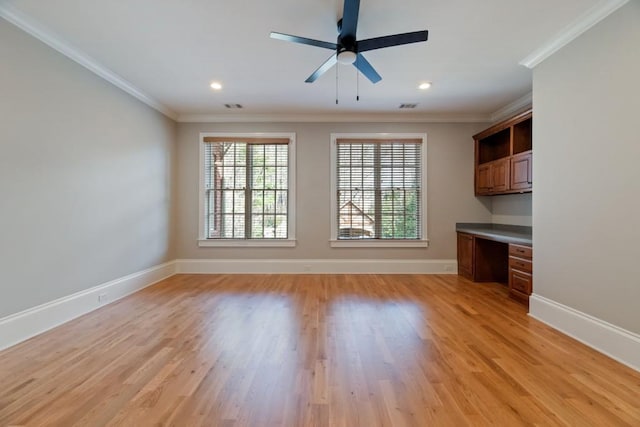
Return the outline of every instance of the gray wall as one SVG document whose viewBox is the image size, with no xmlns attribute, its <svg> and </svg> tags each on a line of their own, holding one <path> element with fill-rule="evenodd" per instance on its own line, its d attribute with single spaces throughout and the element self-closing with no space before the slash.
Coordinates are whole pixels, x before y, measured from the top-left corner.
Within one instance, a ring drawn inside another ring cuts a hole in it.
<svg viewBox="0 0 640 427">
<path fill-rule="evenodd" d="M 200 124 L 180 123 L 178 127 L 177 223 L 176 228 L 178 258 L 189 259 L 358 259 L 456 259 L 455 222 L 491 222 L 490 201 L 475 198 L 473 192 L 473 146 L 472 135 L 485 128 L 488 124 L 386 124 L 304 123 Z M 198 229 L 198 162 L 199 132 L 295 132 L 297 157 L 297 248 L 201 248 L 197 247 Z M 400 248 L 388 249 L 330 248 L 330 136 L 331 132 L 416 132 L 427 133 L 428 179 L 427 195 L 428 199 L 427 225 L 430 248 L 414 249 Z"/>
<path fill-rule="evenodd" d="M 640 140 L 637 123 L 640 112 L 640 2 L 632 1 L 545 61 L 534 70 L 534 158 L 535 194 L 533 198 L 535 293 L 566 305 L 636 333 L 640 333 L 640 276 L 637 271 L 640 260 Z"/>
<path fill-rule="evenodd" d="M 526 193 L 524 194 L 515 194 L 492 197 L 492 222 L 504 224 L 532 226 L 532 193 Z"/>
<path fill-rule="evenodd" d="M 142 270 L 174 258 L 170 250 L 171 171 L 176 129 L 173 122 L 1 19 L 0 21 L 0 317 Z"/>
</svg>

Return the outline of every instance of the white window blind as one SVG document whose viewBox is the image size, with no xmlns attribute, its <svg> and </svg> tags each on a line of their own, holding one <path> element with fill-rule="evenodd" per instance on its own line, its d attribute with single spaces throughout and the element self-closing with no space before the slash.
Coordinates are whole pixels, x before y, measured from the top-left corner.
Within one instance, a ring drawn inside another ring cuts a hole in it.
<svg viewBox="0 0 640 427">
<path fill-rule="evenodd" d="M 206 239 L 289 239 L 289 138 L 242 138 L 204 137 L 203 141 L 204 145 L 204 233 Z"/>
<path fill-rule="evenodd" d="M 336 236 L 338 240 L 369 239 L 386 240 L 417 240 L 422 238 L 422 139 L 357 139 L 337 138 L 336 143 L 336 177 L 337 207 L 337 231 Z"/>
</svg>

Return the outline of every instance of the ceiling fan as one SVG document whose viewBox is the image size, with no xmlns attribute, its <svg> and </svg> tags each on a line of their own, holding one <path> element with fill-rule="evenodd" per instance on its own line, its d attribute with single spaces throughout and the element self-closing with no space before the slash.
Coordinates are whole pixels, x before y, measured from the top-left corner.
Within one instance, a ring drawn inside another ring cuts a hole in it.
<svg viewBox="0 0 640 427">
<path fill-rule="evenodd" d="M 352 64 L 373 83 L 379 82 L 382 78 L 364 57 L 362 52 L 383 48 L 425 41 L 428 39 L 428 31 L 418 31 L 379 37 L 358 41 L 356 37 L 360 0 L 344 0 L 343 18 L 337 22 L 338 32 L 337 43 L 327 42 L 275 32 L 270 33 L 271 38 L 308 45 L 334 50 L 336 52 L 304 81 L 311 84 L 338 62 L 345 64 Z"/>
</svg>

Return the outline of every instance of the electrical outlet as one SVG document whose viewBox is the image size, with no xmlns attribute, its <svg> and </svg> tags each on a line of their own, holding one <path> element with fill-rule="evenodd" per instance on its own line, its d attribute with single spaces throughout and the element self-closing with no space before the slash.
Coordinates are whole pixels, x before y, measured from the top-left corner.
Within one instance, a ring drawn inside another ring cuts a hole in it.
<svg viewBox="0 0 640 427">
<path fill-rule="evenodd" d="M 107 295 L 106 293 L 104 294 L 99 294 L 98 297 L 98 302 L 103 303 L 107 301 Z"/>
</svg>

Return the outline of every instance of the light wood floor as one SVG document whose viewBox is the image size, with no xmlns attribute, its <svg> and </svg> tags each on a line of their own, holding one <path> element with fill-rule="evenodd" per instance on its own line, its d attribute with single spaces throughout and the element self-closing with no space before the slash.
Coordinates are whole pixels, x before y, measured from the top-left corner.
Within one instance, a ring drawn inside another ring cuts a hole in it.
<svg viewBox="0 0 640 427">
<path fill-rule="evenodd" d="M 528 317 L 525 308 L 508 299 L 503 285 L 474 284 L 456 276 L 389 275 L 178 275 L 136 294 L 0 353 L 0 425 L 40 426 L 163 425 L 188 426 L 378 426 L 497 425 L 640 426 L 640 374 L 617 363 Z"/>
</svg>

